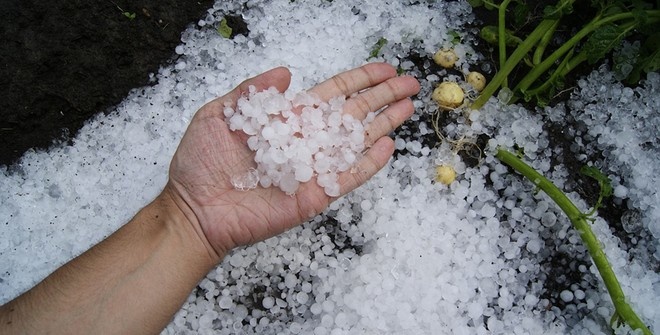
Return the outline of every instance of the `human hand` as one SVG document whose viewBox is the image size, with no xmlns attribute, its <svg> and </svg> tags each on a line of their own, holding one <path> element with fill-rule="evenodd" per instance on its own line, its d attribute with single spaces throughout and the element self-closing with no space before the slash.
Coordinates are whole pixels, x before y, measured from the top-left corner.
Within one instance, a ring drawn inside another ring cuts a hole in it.
<svg viewBox="0 0 660 335">
<path fill-rule="evenodd" d="M 170 167 L 170 179 L 164 192 L 171 197 L 189 221 L 212 256 L 219 260 L 232 248 L 266 239 L 294 227 L 324 210 L 334 198 L 328 196 L 314 179 L 301 185 L 295 195 L 288 195 L 276 187 L 263 188 L 259 187 L 247 191 L 237 190 L 233 186 L 230 178 L 255 166 L 253 153 L 247 146 L 247 134 L 230 131 L 223 112 L 226 103 L 235 106 L 238 99 L 253 85 L 259 92 L 272 86 L 283 92 L 289 87 L 291 75 L 287 69 L 279 67 L 247 80 L 226 95 L 207 104 L 198 111 L 191 122 L 172 160 Z M 345 194 L 364 183 L 386 164 L 394 150 L 393 140 L 386 136 L 413 113 L 413 105 L 409 97 L 419 92 L 419 83 L 414 78 L 407 76 L 397 77 L 394 67 L 383 63 L 373 63 L 339 74 L 309 90 L 325 101 L 342 94 L 347 97 L 343 111 L 362 121 L 369 112 L 374 112 L 387 105 L 366 128 L 365 143 L 368 150 L 353 170 L 358 172 L 345 171 L 339 175 L 340 193 Z"/>
</svg>

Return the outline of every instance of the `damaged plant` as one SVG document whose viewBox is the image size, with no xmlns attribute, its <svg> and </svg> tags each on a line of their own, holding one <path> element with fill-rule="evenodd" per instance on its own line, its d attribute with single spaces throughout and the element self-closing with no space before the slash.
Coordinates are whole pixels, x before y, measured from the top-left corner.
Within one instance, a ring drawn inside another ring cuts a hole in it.
<svg viewBox="0 0 660 335">
<path fill-rule="evenodd" d="M 600 242 L 590 228 L 590 224 L 596 211 L 601 205 L 602 200 L 613 192 L 608 178 L 595 168 L 591 167 L 582 168 L 581 173 L 595 179 L 599 183 L 600 191 L 597 203 L 589 213 L 582 213 L 565 194 L 550 181 L 511 152 L 500 148 L 496 152 L 495 156 L 531 181 L 554 201 L 567 216 L 579 234 L 600 274 L 615 307 L 615 311 L 610 323 L 612 327 L 618 326 L 625 323 L 635 330 L 641 330 L 643 334 L 651 334 L 650 330 L 637 315 L 627 301 L 619 282 L 601 246 Z"/>
<path fill-rule="evenodd" d="M 505 0 L 498 4 L 483 0 L 471 0 L 473 6 L 484 6 L 498 9 L 498 26 L 487 26 L 482 29 L 480 35 L 486 41 L 497 46 L 499 62 L 499 70 L 472 105 L 472 109 L 479 109 L 498 91 L 509 91 L 499 95 L 508 103 L 514 103 L 520 98 L 541 105 L 547 104 L 556 92 L 564 88 L 564 78 L 579 65 L 587 62 L 592 65 L 602 60 L 620 45 L 627 38 L 634 34 L 635 38 L 642 41 L 641 46 L 634 51 L 634 61 L 630 63 L 631 57 L 619 57 L 618 61 L 630 62 L 625 67 L 614 63 L 614 68 L 622 70 L 620 77 L 632 83 L 638 82 L 643 73 L 660 70 L 660 34 L 655 27 L 660 21 L 660 11 L 657 6 L 647 2 L 632 0 L 592 0 L 591 5 L 595 10 L 595 16 L 578 29 L 574 35 L 550 52 L 549 47 L 554 38 L 562 19 L 573 13 L 574 0 L 560 0 L 553 6 L 548 6 L 544 9 L 540 23 L 524 38 L 516 36 L 514 31 L 508 28 L 507 14 L 511 3 L 516 4 L 511 11 L 519 19 L 530 14 L 524 0 Z M 509 77 L 514 71 L 525 73 L 512 89 L 508 84 Z M 514 48 L 509 56 L 509 48 Z"/>
</svg>

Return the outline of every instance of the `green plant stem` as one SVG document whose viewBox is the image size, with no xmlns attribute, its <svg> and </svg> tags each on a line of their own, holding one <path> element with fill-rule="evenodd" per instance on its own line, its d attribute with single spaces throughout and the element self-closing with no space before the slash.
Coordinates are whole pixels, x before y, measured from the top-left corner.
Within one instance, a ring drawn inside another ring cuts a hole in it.
<svg viewBox="0 0 660 335">
<path fill-rule="evenodd" d="M 514 51 L 490 82 L 484 89 L 478 98 L 473 103 L 471 106 L 472 109 L 478 109 L 482 107 L 501 85 L 506 80 L 508 75 L 542 37 L 545 32 L 553 25 L 556 20 L 554 19 L 547 19 L 542 21 Z"/>
<path fill-rule="evenodd" d="M 505 27 L 506 19 L 506 9 L 510 2 L 510 0 L 505 0 L 498 6 L 498 40 L 499 58 L 500 68 L 504 68 L 504 65 L 506 61 L 506 25 Z M 501 85 L 503 87 L 508 87 L 508 79 L 505 77 Z"/>
<path fill-rule="evenodd" d="M 586 216 L 572 203 L 568 197 L 551 182 L 546 178 L 513 154 L 506 150 L 502 149 L 498 149 L 495 156 L 531 181 L 539 188 L 545 192 L 562 210 L 568 217 L 574 227 L 578 232 L 602 278 L 615 307 L 615 315 L 628 325 L 633 329 L 640 329 L 645 334 L 651 334 L 651 332 L 637 315 L 627 301 L 616 276 L 604 252 L 601 247 L 601 243 L 596 237 L 590 227 Z"/>
<path fill-rule="evenodd" d="M 520 92 L 525 98 L 527 100 L 532 97 L 547 91 L 558 79 L 564 77 L 581 63 L 588 60 L 588 55 L 584 49 L 574 56 L 572 55 L 573 49 L 571 49 L 553 73 L 550 78 L 540 85 L 533 89 L 521 90 Z M 636 21 L 632 21 L 621 25 L 620 27 L 624 30 L 624 36 L 638 26 Z M 514 103 L 519 99 L 515 95 L 509 103 Z"/>
<path fill-rule="evenodd" d="M 550 78 L 541 85 L 535 88 L 522 92 L 525 97 L 532 97 L 548 91 L 558 78 L 564 77 L 578 65 L 587 60 L 588 56 L 584 50 L 577 54 L 574 58 L 570 52 L 565 58 L 559 65 L 556 71 L 552 74 Z M 514 103 L 517 101 L 517 97 L 513 97 L 511 102 Z"/>
<path fill-rule="evenodd" d="M 554 24 L 543 36 L 539 42 L 534 52 L 532 60 L 533 65 L 539 64 L 542 60 L 543 55 L 547 46 L 551 40 L 557 27 L 559 23 L 558 19 Z"/>
<path fill-rule="evenodd" d="M 634 14 L 630 12 L 626 12 L 604 17 L 597 16 L 592 21 L 587 24 L 577 33 L 543 61 L 527 73 L 524 77 L 513 90 L 515 92 L 522 92 L 526 90 L 562 56 L 576 45 L 580 41 L 589 34 L 600 27 L 606 24 L 622 20 L 630 19 L 634 19 Z M 649 17 L 660 16 L 660 11 L 656 10 L 646 10 Z"/>
</svg>

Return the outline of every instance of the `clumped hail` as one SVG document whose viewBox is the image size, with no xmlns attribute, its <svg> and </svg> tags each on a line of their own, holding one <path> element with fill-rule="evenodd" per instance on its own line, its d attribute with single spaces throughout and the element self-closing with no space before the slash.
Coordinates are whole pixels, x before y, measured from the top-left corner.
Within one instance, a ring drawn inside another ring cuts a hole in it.
<svg viewBox="0 0 660 335">
<path fill-rule="evenodd" d="M 323 188 L 327 195 L 335 197 L 340 195 L 339 174 L 350 169 L 359 160 L 364 148 L 365 132 L 364 123 L 343 112 L 343 106 L 346 98 L 342 96 L 332 98 L 327 102 L 322 101 L 318 96 L 304 91 L 297 93 L 280 93 L 274 87 L 258 92 L 254 86 L 250 86 L 249 93 L 238 100 L 236 106 L 225 105 L 224 114 L 231 130 L 243 132 L 249 136 L 247 143 L 249 148 L 255 152 L 254 160 L 257 166 L 232 177 L 232 185 L 238 189 L 250 189 L 258 186 L 265 187 L 276 186 L 288 194 L 295 194 L 301 184 L 316 178 L 316 183 Z"/>
</svg>

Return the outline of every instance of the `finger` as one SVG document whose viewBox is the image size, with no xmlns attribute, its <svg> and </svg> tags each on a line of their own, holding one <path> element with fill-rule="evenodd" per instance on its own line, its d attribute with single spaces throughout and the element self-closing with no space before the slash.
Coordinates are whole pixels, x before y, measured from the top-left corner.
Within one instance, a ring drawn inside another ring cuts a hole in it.
<svg viewBox="0 0 660 335">
<path fill-rule="evenodd" d="M 339 175 L 340 193 L 342 195 L 350 192 L 364 183 L 381 169 L 388 161 L 394 151 L 394 141 L 388 137 L 380 137 L 366 153 L 365 155 L 355 167 Z"/>
<path fill-rule="evenodd" d="M 339 74 L 317 85 L 308 91 L 311 93 L 317 94 L 321 100 L 326 101 L 333 97 L 340 96 L 349 96 L 364 89 L 374 86 L 388 79 L 396 76 L 396 69 L 390 65 L 385 63 L 371 63 Z"/>
<path fill-rule="evenodd" d="M 372 146 L 378 139 L 388 134 L 398 127 L 414 113 L 414 105 L 410 99 L 403 99 L 392 104 L 376 116 L 374 120 L 367 125 L 365 133 L 365 146 L 368 147 Z"/>
<path fill-rule="evenodd" d="M 377 111 L 383 107 L 411 96 L 418 93 L 420 88 L 420 84 L 414 77 L 408 76 L 389 78 L 384 82 L 379 84 L 348 99 L 343 108 L 345 113 L 348 113 L 358 120 L 364 119 L 368 113 Z"/>
</svg>

